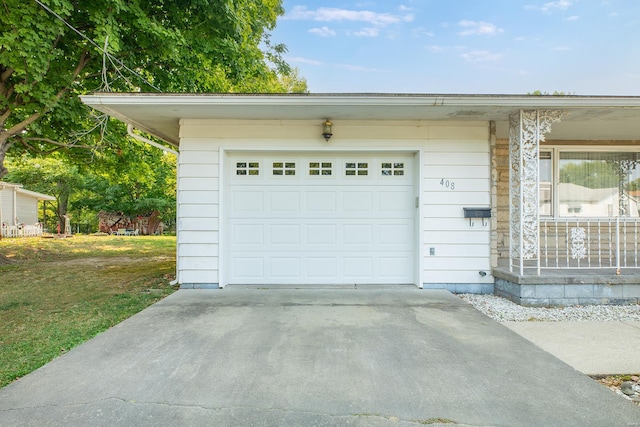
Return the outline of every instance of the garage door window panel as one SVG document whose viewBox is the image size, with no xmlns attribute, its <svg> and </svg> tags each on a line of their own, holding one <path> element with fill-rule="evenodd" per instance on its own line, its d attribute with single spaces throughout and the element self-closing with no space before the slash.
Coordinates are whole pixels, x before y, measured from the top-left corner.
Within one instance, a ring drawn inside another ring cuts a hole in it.
<svg viewBox="0 0 640 427">
<path fill-rule="evenodd" d="M 332 176 L 332 168 L 333 162 L 309 162 L 309 176 Z"/>
<path fill-rule="evenodd" d="M 272 173 L 275 176 L 291 176 L 296 175 L 296 162 L 273 162 Z"/>
<path fill-rule="evenodd" d="M 259 175 L 260 166 L 260 162 L 243 161 L 241 162 L 236 162 L 236 175 L 241 176 L 255 176 Z"/>
<path fill-rule="evenodd" d="M 383 162 L 381 166 L 382 176 L 404 176 L 405 166 L 403 162 Z"/>
<path fill-rule="evenodd" d="M 369 164 L 368 162 L 346 162 L 345 165 L 345 176 L 368 176 L 368 172 Z"/>
</svg>

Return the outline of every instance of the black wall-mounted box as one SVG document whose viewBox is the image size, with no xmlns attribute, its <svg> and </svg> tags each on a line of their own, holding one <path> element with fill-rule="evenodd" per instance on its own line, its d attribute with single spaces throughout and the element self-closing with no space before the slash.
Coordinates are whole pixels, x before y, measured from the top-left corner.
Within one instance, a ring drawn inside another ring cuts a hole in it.
<svg viewBox="0 0 640 427">
<path fill-rule="evenodd" d="M 464 218 L 491 218 L 491 208 L 477 207 L 464 207 Z"/>
</svg>

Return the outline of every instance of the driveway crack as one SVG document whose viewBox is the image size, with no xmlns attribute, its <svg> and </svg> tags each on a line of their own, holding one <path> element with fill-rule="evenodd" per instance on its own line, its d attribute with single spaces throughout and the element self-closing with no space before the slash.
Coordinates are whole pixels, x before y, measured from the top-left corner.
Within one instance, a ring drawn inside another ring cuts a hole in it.
<svg viewBox="0 0 640 427">
<path fill-rule="evenodd" d="M 240 410 L 260 412 L 277 412 L 285 414 L 302 414 L 322 417 L 326 417 L 338 420 L 358 419 L 362 418 L 384 420 L 396 423 L 404 423 L 410 425 L 448 425 L 465 426 L 446 418 L 437 417 L 422 419 L 405 419 L 398 417 L 379 414 L 362 413 L 346 414 L 336 414 L 323 412 L 302 410 L 288 409 L 280 407 L 261 407 L 241 405 L 231 406 L 210 406 L 181 404 L 166 402 L 157 402 L 126 399 L 119 397 L 112 396 L 94 400 L 64 404 L 52 404 L 0 409 L 0 413 L 8 413 L 16 411 L 29 410 L 35 410 L 51 408 L 72 408 L 99 404 L 105 402 L 114 401 L 134 405 L 143 405 L 158 406 L 170 408 L 197 409 L 197 410 L 218 412 L 227 411 Z"/>
</svg>

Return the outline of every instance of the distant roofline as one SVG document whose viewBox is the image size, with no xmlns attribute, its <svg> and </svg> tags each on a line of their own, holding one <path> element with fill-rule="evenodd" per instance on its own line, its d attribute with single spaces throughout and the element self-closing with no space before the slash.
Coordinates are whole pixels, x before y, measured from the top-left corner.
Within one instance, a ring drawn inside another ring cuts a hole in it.
<svg viewBox="0 0 640 427">
<path fill-rule="evenodd" d="M 0 188 L 9 187 L 16 189 L 17 192 L 40 200 L 55 201 L 56 197 L 45 194 L 25 189 L 22 184 L 11 183 L 7 182 L 0 181 Z"/>
</svg>

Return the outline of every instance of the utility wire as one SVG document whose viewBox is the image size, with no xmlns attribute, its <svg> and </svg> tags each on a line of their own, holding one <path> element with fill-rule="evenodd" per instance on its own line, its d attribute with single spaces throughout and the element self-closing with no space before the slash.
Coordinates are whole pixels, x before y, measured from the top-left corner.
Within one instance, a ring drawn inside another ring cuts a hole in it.
<svg viewBox="0 0 640 427">
<path fill-rule="evenodd" d="M 112 62 L 115 62 L 128 71 L 140 79 L 154 89 L 159 92 L 164 92 L 154 85 L 138 73 L 128 67 L 120 60 L 108 52 L 97 44 L 83 33 L 74 27 L 62 17 L 40 1 L 41 0 L 35 0 L 35 2 L 48 12 L 54 16 L 72 30 L 84 39 L 109 58 Z"/>
</svg>

